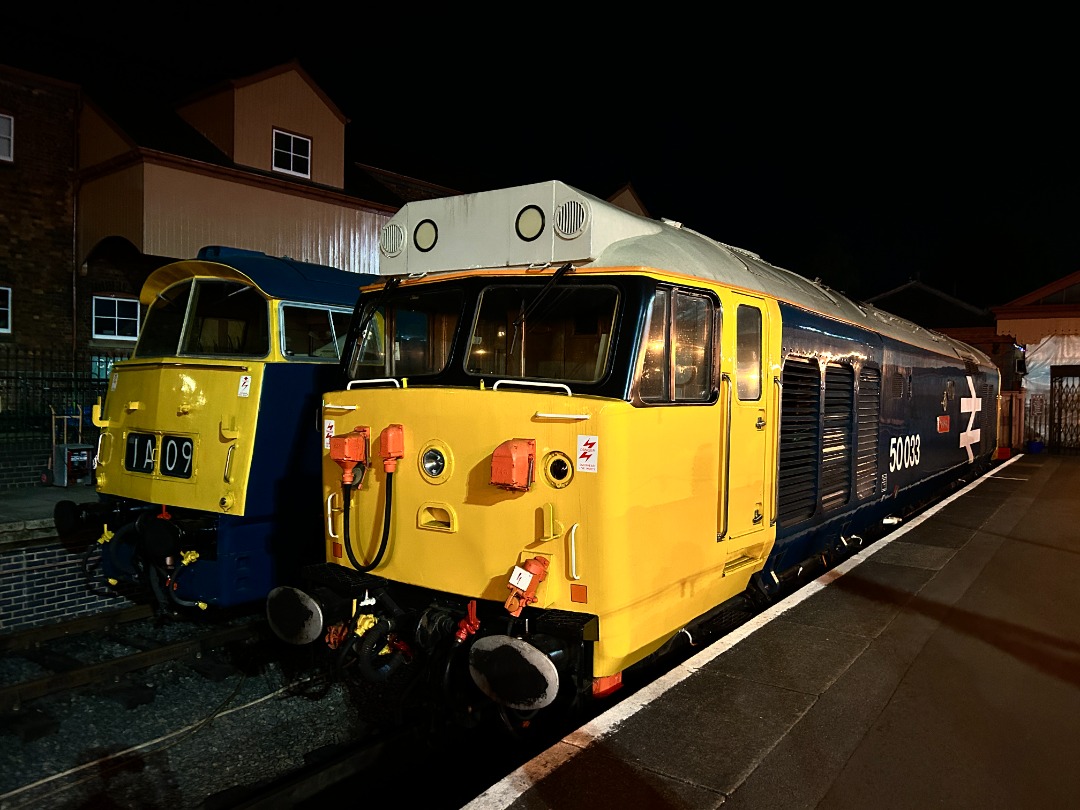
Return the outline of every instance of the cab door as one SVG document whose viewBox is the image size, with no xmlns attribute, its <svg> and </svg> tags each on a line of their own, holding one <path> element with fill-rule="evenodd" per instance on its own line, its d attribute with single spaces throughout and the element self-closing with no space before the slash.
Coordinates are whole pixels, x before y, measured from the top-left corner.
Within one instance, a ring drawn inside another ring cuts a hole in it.
<svg viewBox="0 0 1080 810">
<path fill-rule="evenodd" d="M 734 307 L 726 310 L 735 314 L 733 373 L 724 374 L 722 395 L 729 407 L 729 439 L 725 444 L 727 475 L 727 503 L 726 526 L 718 525 L 718 534 L 726 527 L 726 537 L 737 538 L 760 532 L 769 526 L 773 509 L 766 499 L 770 490 L 768 470 L 773 451 L 769 438 L 777 427 L 770 424 L 775 394 L 769 372 L 769 312 L 763 299 L 735 294 Z"/>
</svg>

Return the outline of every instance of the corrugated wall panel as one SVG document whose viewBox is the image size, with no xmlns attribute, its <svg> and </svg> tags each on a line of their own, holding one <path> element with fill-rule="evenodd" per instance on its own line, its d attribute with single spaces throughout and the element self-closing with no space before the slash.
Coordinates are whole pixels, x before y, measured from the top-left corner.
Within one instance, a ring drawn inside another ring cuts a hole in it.
<svg viewBox="0 0 1080 810">
<path fill-rule="evenodd" d="M 299 260 L 323 264 L 353 272 L 378 273 L 378 232 L 391 215 L 361 207 L 346 199 L 303 195 L 219 179 L 210 175 L 181 171 L 165 166 L 150 165 L 146 168 L 145 230 L 140 247 L 144 253 L 183 258 L 192 257 L 204 245 L 222 245 L 262 251 L 271 255 L 286 255 Z"/>
<path fill-rule="evenodd" d="M 78 263 L 82 263 L 94 247 L 108 236 L 118 236 L 126 239 L 143 252 L 143 204 L 144 171 L 142 166 L 134 166 L 83 184 L 79 191 L 78 212 Z"/>
</svg>

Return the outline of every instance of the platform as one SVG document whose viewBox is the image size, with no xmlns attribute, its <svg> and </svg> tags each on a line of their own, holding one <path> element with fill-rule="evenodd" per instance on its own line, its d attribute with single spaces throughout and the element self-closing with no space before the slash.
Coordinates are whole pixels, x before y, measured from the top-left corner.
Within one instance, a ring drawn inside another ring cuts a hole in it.
<svg viewBox="0 0 1080 810">
<path fill-rule="evenodd" d="M 470 810 L 677 808 L 887 810 L 891 808 L 1075 808 L 1080 806 L 1080 458 L 1026 454 L 1001 462 L 993 471 L 772 608 L 538 756 L 465 806 Z"/>
<path fill-rule="evenodd" d="M 55 506 L 58 502 L 66 500 L 82 503 L 97 501 L 98 496 L 94 487 L 85 485 L 65 486 L 38 486 L 17 488 L 0 491 L 0 545 L 56 536 L 53 514 Z"/>
</svg>

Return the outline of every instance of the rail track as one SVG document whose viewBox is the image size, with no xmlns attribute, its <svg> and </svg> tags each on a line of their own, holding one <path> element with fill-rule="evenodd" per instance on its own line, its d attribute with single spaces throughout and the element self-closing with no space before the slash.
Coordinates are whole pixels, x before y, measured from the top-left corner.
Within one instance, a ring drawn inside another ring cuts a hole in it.
<svg viewBox="0 0 1080 810">
<path fill-rule="evenodd" d="M 183 638 L 168 640 L 149 634 L 147 624 L 155 622 L 149 607 L 137 606 L 120 612 L 86 618 L 42 628 L 37 628 L 0 639 L 0 655 L 10 667 L 16 658 L 26 662 L 27 677 L 0 688 L 0 713 L 16 711 L 32 700 L 77 688 L 117 680 L 121 677 L 162 663 L 189 659 L 196 662 L 205 654 L 228 643 L 252 639 L 264 631 L 261 617 L 244 616 L 220 626 L 191 625 L 176 628 Z M 84 642 L 91 635 L 100 636 L 92 646 Z"/>
<path fill-rule="evenodd" d="M 472 734 L 464 748 L 414 725 L 383 723 L 388 713 L 380 697 L 340 685 L 328 688 L 315 669 L 283 676 L 281 661 L 274 661 L 274 684 L 260 671 L 279 646 L 262 646 L 262 617 L 240 617 L 228 626 L 194 627 L 178 623 L 170 632 L 184 638 L 164 640 L 147 610 L 135 609 L 24 632 L 0 640 L 0 671 L 49 669 L 46 674 L 34 674 L 0 688 L 0 716 L 7 728 L 0 741 L 0 801 L 2 810 L 80 806 L 165 806 L 209 810 L 246 807 L 299 807 L 320 802 L 340 784 L 358 783 L 364 796 L 392 799 L 404 790 L 434 810 L 459 807 L 535 752 L 531 748 L 507 751 L 504 743 Z M 221 654 L 223 646 L 234 645 L 231 656 Z M 179 703 L 188 705 L 183 715 L 174 711 Z M 176 674 L 191 669 L 203 677 Z M 90 727 L 97 732 L 80 737 Z"/>
</svg>

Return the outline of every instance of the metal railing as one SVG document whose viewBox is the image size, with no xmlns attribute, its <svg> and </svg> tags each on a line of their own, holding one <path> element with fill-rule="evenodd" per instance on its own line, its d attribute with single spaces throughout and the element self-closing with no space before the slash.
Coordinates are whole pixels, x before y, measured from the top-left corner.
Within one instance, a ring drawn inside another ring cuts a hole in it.
<svg viewBox="0 0 1080 810">
<path fill-rule="evenodd" d="M 72 430 L 82 430 L 81 441 L 95 442 L 98 434 L 90 419 L 91 408 L 98 398 L 105 396 L 112 364 L 130 356 L 130 352 L 83 349 L 73 354 L 66 350 L 40 350 L 0 345 L 0 445 L 9 450 L 25 446 L 36 446 L 43 437 L 49 442 L 61 442 L 65 437 L 49 433 L 67 428 L 69 441 L 76 441 L 78 437 L 70 435 Z M 55 419 L 59 416 L 66 416 L 72 419 Z"/>
</svg>

